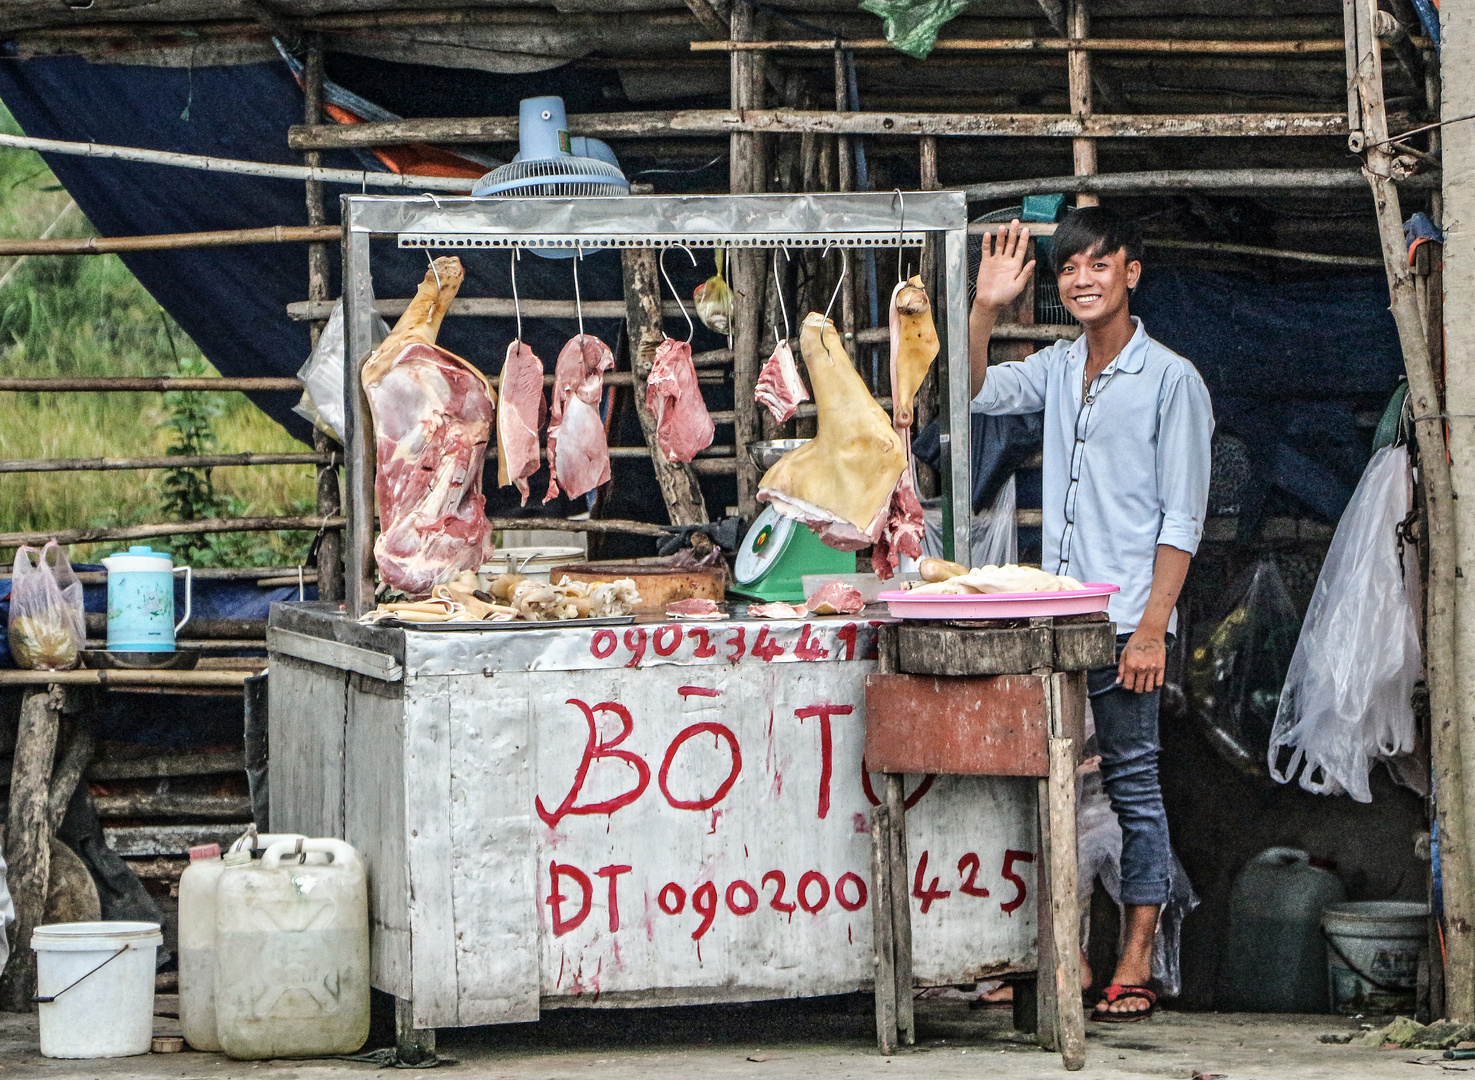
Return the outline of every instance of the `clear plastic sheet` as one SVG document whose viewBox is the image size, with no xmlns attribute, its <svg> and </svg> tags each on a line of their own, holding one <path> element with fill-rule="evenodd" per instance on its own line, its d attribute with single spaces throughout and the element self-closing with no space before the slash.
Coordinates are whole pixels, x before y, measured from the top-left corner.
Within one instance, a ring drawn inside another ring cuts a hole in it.
<svg viewBox="0 0 1475 1080">
<path fill-rule="evenodd" d="M 1280 699 L 1267 758 L 1271 774 L 1283 784 L 1298 776 L 1301 788 L 1319 794 L 1347 794 L 1359 802 L 1371 802 L 1368 772 L 1375 761 L 1409 753 L 1415 748 L 1415 726 L 1410 696 L 1422 669 L 1417 624 L 1417 559 L 1412 549 L 1403 552 L 1397 530 L 1412 506 L 1412 482 L 1406 446 L 1379 449 L 1368 465 L 1337 528 L 1313 594 Z"/>
<path fill-rule="evenodd" d="M 1273 559 L 1266 557 L 1256 562 L 1236 603 L 1203 644 L 1192 648 L 1187 667 L 1187 690 L 1191 713 L 1217 751 L 1242 771 L 1263 776 L 1262 765 L 1268 749 L 1281 692 L 1300 629 L 1300 620 Z"/>
<path fill-rule="evenodd" d="M 345 345 L 343 304 L 341 299 L 336 302 L 314 349 L 297 373 L 304 384 L 303 396 L 292 410 L 342 444 L 344 417 L 344 355 Z M 381 319 L 376 317 L 374 340 L 376 344 L 389 334 L 389 326 Z"/>
</svg>

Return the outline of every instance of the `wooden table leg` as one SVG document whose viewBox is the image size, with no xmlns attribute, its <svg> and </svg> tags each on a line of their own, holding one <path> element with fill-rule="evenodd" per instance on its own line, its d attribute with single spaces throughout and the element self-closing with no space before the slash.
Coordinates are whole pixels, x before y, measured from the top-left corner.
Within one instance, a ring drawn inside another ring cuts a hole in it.
<svg viewBox="0 0 1475 1080">
<path fill-rule="evenodd" d="M 1067 1071 L 1083 1069 L 1085 1061 L 1084 1013 L 1081 995 L 1080 928 L 1076 826 L 1075 769 L 1077 760 L 1074 718 L 1084 714 L 1084 699 L 1075 700 L 1084 687 L 1083 682 L 1058 672 L 1049 678 L 1047 700 L 1050 728 L 1048 779 L 1044 783 L 1041 819 L 1048 818 L 1050 845 L 1041 876 L 1050 879 L 1051 934 L 1053 947 L 1053 980 L 1049 979 L 1052 969 L 1041 966 L 1040 982 L 1042 993 L 1046 982 L 1054 981 L 1054 1039 Z"/>
<path fill-rule="evenodd" d="M 886 806 L 888 813 L 888 850 L 895 993 L 896 1024 L 900 1043 L 904 1045 L 915 1045 L 915 1033 L 912 946 L 910 912 L 909 865 L 906 842 L 906 817 L 904 793 L 904 776 L 888 772 L 886 776 Z"/>
<path fill-rule="evenodd" d="M 892 907 L 893 903 L 893 884 L 889 854 L 891 834 L 888 807 L 884 804 L 873 809 L 871 830 L 872 848 L 871 864 L 872 874 L 871 902 L 873 925 L 875 1006 L 878 1051 L 884 1055 L 894 1054 L 897 1042 L 897 1000 Z"/>
<path fill-rule="evenodd" d="M 415 1028 L 413 1022 L 413 1005 L 411 1000 L 397 997 L 395 1001 L 396 1031 L 396 1046 L 398 1061 L 405 1065 L 418 1066 L 436 1058 L 436 1032 L 434 1028 Z"/>
<path fill-rule="evenodd" d="M 1056 936 L 1054 929 L 1052 837 L 1050 808 L 1050 785 L 1047 777 L 1037 780 L 1039 845 L 1036 897 L 1037 925 L 1036 1029 L 1036 1040 L 1043 1049 L 1052 1051 L 1056 1049 L 1057 990 L 1055 948 Z"/>
<path fill-rule="evenodd" d="M 43 921 L 50 869 L 51 818 L 48 805 L 63 697 L 61 687 L 36 688 L 23 699 L 13 761 L 5 852 L 8 863 L 7 880 L 16 916 L 10 959 L 0 977 L 0 1009 L 11 1012 L 33 1012 L 36 975 L 35 956 L 30 947 L 32 931 Z"/>
</svg>

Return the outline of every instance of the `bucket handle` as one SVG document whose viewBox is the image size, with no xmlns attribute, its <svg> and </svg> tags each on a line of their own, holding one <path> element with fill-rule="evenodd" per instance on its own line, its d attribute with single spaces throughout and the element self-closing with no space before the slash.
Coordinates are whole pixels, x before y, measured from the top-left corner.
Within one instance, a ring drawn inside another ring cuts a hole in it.
<svg viewBox="0 0 1475 1080">
<path fill-rule="evenodd" d="M 334 863 L 348 863 L 357 853 L 352 846 L 343 841 L 330 838 L 303 839 L 299 838 L 288 838 L 273 843 L 266 850 L 261 860 L 262 869 L 275 869 L 284 856 L 294 856 L 300 859 L 308 853 L 328 854 Z"/>
<path fill-rule="evenodd" d="M 32 1003 L 51 1003 L 123 954 L 131 949 L 131 943 L 124 943 L 122 948 L 115 952 L 101 963 L 55 994 L 51 995 L 33 995 L 30 999 Z"/>
<path fill-rule="evenodd" d="M 1355 975 L 1372 985 L 1375 989 L 1389 993 L 1402 994 L 1407 993 L 1408 988 L 1391 986 L 1374 978 L 1363 971 L 1349 959 L 1336 943 L 1326 928 L 1322 926 L 1321 933 L 1327 945 L 1336 956 Z"/>
</svg>

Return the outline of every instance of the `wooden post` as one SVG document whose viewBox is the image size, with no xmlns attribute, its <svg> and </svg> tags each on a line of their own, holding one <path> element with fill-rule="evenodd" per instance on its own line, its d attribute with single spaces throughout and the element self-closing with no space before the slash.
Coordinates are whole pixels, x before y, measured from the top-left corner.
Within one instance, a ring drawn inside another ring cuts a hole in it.
<svg viewBox="0 0 1475 1080">
<path fill-rule="evenodd" d="M 1077 887 L 1075 768 L 1075 740 L 1068 738 L 1052 738 L 1050 742 L 1049 813 L 1052 845 L 1048 872 L 1051 879 L 1052 924 L 1055 965 L 1054 972 L 1040 972 L 1041 983 L 1054 977 L 1056 1020 L 1056 1040 L 1066 1069 L 1073 1071 L 1083 1068 L 1085 1040 L 1079 944 L 1080 923 Z"/>
<path fill-rule="evenodd" d="M 1091 63 L 1089 53 L 1083 48 L 1069 50 L 1067 65 L 1071 113 L 1079 117 L 1090 116 L 1092 109 Z M 1095 139 L 1077 138 L 1072 140 L 1074 175 L 1096 175 L 1098 170 Z M 1070 0 L 1068 18 L 1069 37 L 1074 41 L 1089 38 L 1089 14 L 1086 0 Z M 1079 193 L 1076 200 L 1076 206 L 1099 206 L 1099 199 L 1095 194 Z"/>
<path fill-rule="evenodd" d="M 0 978 L 0 1007 L 9 1012 L 29 1012 L 35 1009 L 30 997 L 35 993 L 36 973 L 35 955 L 30 948 L 32 931 L 43 921 L 50 869 L 51 820 L 49 810 L 50 782 L 57 741 L 63 692 L 56 686 L 29 691 L 22 703 L 12 770 L 5 851 L 8 863 L 7 883 L 15 909 L 11 956 Z"/>
<path fill-rule="evenodd" d="M 396 1050 L 399 1063 L 409 1066 L 420 1066 L 434 1060 L 436 1056 L 436 1031 L 432 1028 L 415 1028 L 413 1022 L 413 1009 L 411 1000 L 395 997 Z"/>
<path fill-rule="evenodd" d="M 760 417 L 754 394 L 761 365 L 761 301 L 764 285 L 765 251 L 730 250 L 729 271 L 736 301 L 733 324 L 734 372 L 734 434 L 739 515 L 747 525 L 757 517 L 758 469 L 749 458 L 748 446 L 760 439 Z M 734 133 L 730 138 L 730 193 L 739 194 L 762 192 L 766 185 L 765 138 L 751 133 Z M 762 53 L 735 50 L 730 54 L 731 100 L 734 111 L 763 107 Z M 758 40 L 758 13 L 748 4 L 734 3 L 731 10 L 730 36 L 733 41 Z"/>
<path fill-rule="evenodd" d="M 910 916 L 909 862 L 907 853 L 904 787 L 904 777 L 900 774 L 886 773 L 886 800 L 888 831 L 888 851 L 894 971 L 896 1026 L 900 1042 L 905 1045 L 915 1045 L 912 943 Z"/>
<path fill-rule="evenodd" d="M 1405 363 L 1429 521 L 1429 571 L 1426 624 L 1426 677 L 1430 693 L 1432 766 L 1437 790 L 1445 906 L 1446 1010 L 1449 1020 L 1475 1021 L 1475 908 L 1468 826 L 1475 769 L 1475 734 L 1470 728 L 1471 705 L 1475 703 L 1475 679 L 1466 674 L 1475 660 L 1475 596 L 1456 574 L 1460 556 L 1459 534 L 1467 551 L 1475 534 L 1475 514 L 1455 503 L 1455 474 L 1475 490 L 1475 429 L 1468 418 L 1444 416 L 1408 261 L 1398 193 L 1390 179 L 1393 154 L 1385 144 L 1389 134 L 1383 92 L 1381 49 L 1373 29 L 1374 0 L 1344 0 L 1344 18 L 1355 109 L 1349 94 L 1349 145 L 1366 153 L 1365 174 L 1373 192 L 1393 314 Z M 1452 384 L 1448 412 L 1472 412 L 1474 397 Z M 1443 432 L 1447 421 L 1450 433 L 1448 455 Z M 1462 516 L 1467 528 L 1457 529 Z M 1459 191 L 1457 180 L 1448 191 Z"/>
<path fill-rule="evenodd" d="M 1431 714 L 1431 755 L 1436 787 L 1443 884 L 1445 952 L 1445 1017 L 1463 1022 L 1475 1021 L 1475 909 L 1471 892 L 1475 884 L 1469 833 L 1475 777 L 1475 734 L 1470 723 L 1475 681 L 1470 665 L 1475 658 L 1475 597 L 1469 582 L 1470 553 L 1475 550 L 1475 507 L 1468 496 L 1475 490 L 1475 385 L 1470 374 L 1475 351 L 1475 322 L 1469 305 L 1475 294 L 1475 246 L 1470 221 L 1475 202 L 1470 163 L 1475 162 L 1475 140 L 1465 124 L 1451 124 L 1442 130 L 1444 251 L 1443 281 L 1446 298 L 1442 326 L 1447 388 L 1441 409 L 1431 345 L 1415 325 L 1416 310 L 1399 224 L 1401 217 L 1396 188 L 1375 174 L 1388 174 L 1389 153 L 1373 144 L 1388 136 L 1381 92 L 1380 52 L 1361 36 L 1373 13 L 1359 10 L 1355 25 L 1363 135 L 1369 145 L 1366 172 L 1374 191 L 1391 294 L 1408 375 L 1428 518 L 1429 566 L 1426 599 L 1426 662 Z M 1454 46 L 1443 52 L 1442 117 L 1448 121 L 1475 109 L 1475 74 L 1468 51 L 1475 42 L 1475 16 L 1466 5 L 1448 5 L 1444 14 L 1444 39 Z M 1450 464 L 1446 467 L 1442 425 L 1448 425 Z M 1349 67 L 1354 34 L 1349 16 Z M 1468 498 L 1450 501 L 1462 489 Z"/>
<path fill-rule="evenodd" d="M 318 540 L 316 560 L 319 600 L 338 602 L 344 598 L 344 582 L 342 568 L 342 534 L 337 530 L 324 530 Z M 320 123 L 322 115 L 324 73 L 322 48 L 318 41 L 307 52 L 304 74 L 305 122 L 311 126 Z M 327 243 L 309 243 L 308 248 L 308 300 L 329 300 L 329 252 Z M 317 509 L 320 516 L 326 518 L 340 516 L 342 504 L 337 468 L 334 464 L 319 467 L 317 475 Z M 308 180 L 305 185 L 308 223 L 313 226 L 325 225 L 327 220 L 322 182 Z M 319 452 L 331 452 L 340 449 L 328 434 L 314 427 L 313 448 Z M 313 150 L 304 152 L 305 164 L 316 167 L 321 164 L 321 152 Z M 311 340 L 316 347 L 324 322 L 313 321 L 310 332 Z"/>
<path fill-rule="evenodd" d="M 658 448 L 655 417 L 646 406 L 646 386 L 656 351 L 664 338 L 660 302 L 661 281 L 656 251 L 649 249 L 627 249 L 622 252 L 624 287 L 627 309 L 627 335 L 630 345 L 634 403 L 668 513 L 672 525 L 702 524 L 709 520 L 695 469 L 689 464 L 670 462 Z"/>
<path fill-rule="evenodd" d="M 873 922 L 875 1007 L 878 1050 L 883 1055 L 894 1054 L 897 1042 L 897 1003 L 892 910 L 894 905 L 894 891 L 905 886 L 893 881 L 889 853 L 891 828 L 887 806 L 881 805 L 873 809 L 871 830 L 872 844 L 872 914 Z"/>
</svg>

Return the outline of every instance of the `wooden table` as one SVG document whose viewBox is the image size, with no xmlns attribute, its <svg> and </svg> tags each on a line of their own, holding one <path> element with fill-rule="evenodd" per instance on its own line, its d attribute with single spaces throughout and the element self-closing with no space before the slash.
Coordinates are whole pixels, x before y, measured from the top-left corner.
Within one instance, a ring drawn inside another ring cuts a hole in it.
<svg viewBox="0 0 1475 1080">
<path fill-rule="evenodd" d="M 1083 753 L 1087 670 L 1114 663 L 1115 627 L 1101 615 L 984 622 L 907 622 L 880 628 L 878 673 L 866 677 L 866 761 L 886 775 L 886 797 L 872 817 L 872 859 L 878 1044 L 883 1054 L 914 1041 L 911 897 L 902 779 L 906 773 L 1038 777 L 1040 847 L 1035 1028 L 1042 1047 L 1059 1050 L 1067 1070 L 1084 1066 L 1084 1014 L 1082 1009 L 1075 825 L 1075 769 Z M 1016 985 L 1016 1000 L 1030 988 Z"/>
</svg>

